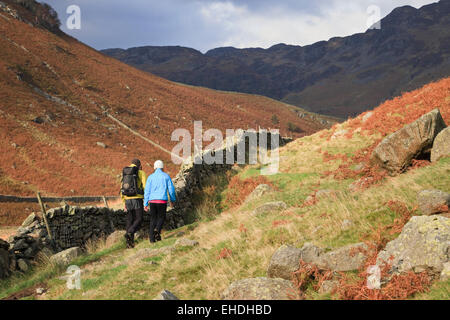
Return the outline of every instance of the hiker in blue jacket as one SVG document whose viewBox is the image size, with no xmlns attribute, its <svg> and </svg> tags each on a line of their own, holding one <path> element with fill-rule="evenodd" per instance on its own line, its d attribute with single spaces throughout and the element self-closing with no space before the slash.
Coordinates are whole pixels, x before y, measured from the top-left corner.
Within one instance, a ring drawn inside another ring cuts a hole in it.
<svg viewBox="0 0 450 320">
<path fill-rule="evenodd" d="M 161 231 L 165 220 L 168 201 L 168 192 L 170 197 L 171 205 L 176 201 L 175 189 L 172 181 L 169 175 L 163 171 L 164 164 L 161 160 L 157 160 L 154 165 L 155 172 L 148 177 L 145 188 L 144 203 L 145 207 L 144 209 L 147 213 L 150 208 L 150 230 L 149 234 L 150 242 L 154 243 L 161 240 Z"/>
</svg>

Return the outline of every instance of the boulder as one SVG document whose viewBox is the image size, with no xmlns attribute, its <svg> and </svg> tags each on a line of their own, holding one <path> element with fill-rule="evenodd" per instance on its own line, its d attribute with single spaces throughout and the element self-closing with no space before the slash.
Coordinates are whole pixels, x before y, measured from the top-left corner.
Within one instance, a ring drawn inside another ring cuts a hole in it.
<svg viewBox="0 0 450 320">
<path fill-rule="evenodd" d="M 418 203 L 420 209 L 424 215 L 430 215 L 438 213 L 447 212 L 450 206 L 450 194 L 439 190 L 423 190 L 418 193 Z"/>
<path fill-rule="evenodd" d="M 385 138 L 375 149 L 371 156 L 371 160 L 372 164 L 377 165 L 387 170 L 391 175 L 395 175 L 404 171 L 409 167 L 413 159 L 430 150 L 436 137 L 446 126 L 446 125 L 438 109 L 436 109 L 423 116 L 414 122 L 407 125 L 401 129 Z"/>
<path fill-rule="evenodd" d="M 286 203 L 279 201 L 281 202 L 272 202 L 266 203 L 256 208 L 253 213 L 254 216 L 262 215 L 262 214 L 273 211 L 281 211 L 286 209 L 287 207 Z"/>
<path fill-rule="evenodd" d="M 431 151 L 431 162 L 435 162 L 440 160 L 442 158 L 448 156 L 450 156 L 450 127 L 447 127 L 447 128 L 441 131 L 436 137 L 434 141 L 432 150 Z"/>
<path fill-rule="evenodd" d="M 110 247 L 123 240 L 124 240 L 124 236 L 126 233 L 127 232 L 122 230 L 118 230 L 116 231 L 115 231 L 107 237 L 106 242 L 106 246 L 109 247 Z"/>
<path fill-rule="evenodd" d="M 292 282 L 284 279 L 275 278 L 277 279 L 259 277 L 261 278 L 253 278 L 240 280 L 232 283 L 222 294 L 222 300 L 290 300 L 291 298 L 296 296 L 296 289 Z"/>
<path fill-rule="evenodd" d="M 366 244 L 362 243 L 358 243 L 345 246 L 335 250 L 322 254 L 320 256 L 316 261 L 316 265 L 321 269 L 331 270 L 337 272 L 343 272 L 357 270 L 363 265 L 367 257 L 366 251 L 368 249 Z"/>
<path fill-rule="evenodd" d="M 162 290 L 154 300 L 179 300 L 174 294 L 167 290 Z"/>
<path fill-rule="evenodd" d="M 272 189 L 269 185 L 265 184 L 259 184 L 254 190 L 246 199 L 245 202 L 248 202 L 261 197 L 266 194 L 272 191 Z"/>
<path fill-rule="evenodd" d="M 306 243 L 301 249 L 288 245 L 283 245 L 272 255 L 267 271 L 267 276 L 270 278 L 279 278 L 287 280 L 291 280 L 294 272 L 298 270 L 300 263 L 300 259 L 307 263 L 316 264 L 320 255 L 322 254 L 323 250 L 316 246 L 311 243 Z"/>
<path fill-rule="evenodd" d="M 380 265 L 386 262 L 392 265 L 391 273 L 400 273 L 410 271 L 419 272 L 426 271 L 432 276 L 438 276 L 444 268 L 444 264 L 449 261 L 450 243 L 450 219 L 440 216 L 415 216 L 405 225 L 400 235 L 394 240 L 388 243 L 383 251 L 380 252 L 377 258 L 377 264 Z M 392 262 L 389 257 L 393 257 Z"/>
<path fill-rule="evenodd" d="M 317 263 L 319 258 L 322 254 L 323 253 L 323 249 L 314 245 L 314 244 L 307 242 L 309 243 L 305 243 L 301 249 L 301 259 L 306 263 L 316 264 Z"/>
<path fill-rule="evenodd" d="M 73 247 L 58 253 L 50 257 L 50 261 L 55 264 L 67 265 L 68 264 L 73 260 L 79 256 L 80 256 L 82 252 L 80 248 L 78 247 Z"/>
<path fill-rule="evenodd" d="M 299 267 L 299 263 L 302 256 L 302 250 L 298 248 L 286 245 L 282 245 L 272 256 L 267 270 L 267 276 L 270 278 L 281 278 L 287 280 L 291 280 L 292 278 L 293 272 L 297 271 Z"/>
<path fill-rule="evenodd" d="M 194 240 L 192 240 L 185 238 L 181 238 L 176 241 L 174 245 L 176 247 L 194 247 L 199 245 L 199 242 Z"/>
</svg>

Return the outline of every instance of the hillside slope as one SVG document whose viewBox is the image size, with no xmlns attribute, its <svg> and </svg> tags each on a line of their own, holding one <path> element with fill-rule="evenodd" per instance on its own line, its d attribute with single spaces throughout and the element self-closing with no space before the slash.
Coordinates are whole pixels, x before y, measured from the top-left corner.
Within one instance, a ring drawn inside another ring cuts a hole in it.
<svg viewBox="0 0 450 320">
<path fill-rule="evenodd" d="M 305 108 L 314 112 L 345 118 L 359 114 L 386 100 L 399 95 L 403 92 L 413 90 L 425 84 L 450 75 L 450 0 L 443 0 L 418 9 L 408 6 L 397 8 L 382 20 L 380 30 L 372 30 L 346 37 L 338 37 L 303 47 L 283 44 L 279 44 L 267 49 L 256 48 L 238 49 L 230 47 L 213 49 L 205 54 L 193 49 L 178 47 L 141 47 L 127 49 L 109 49 L 102 52 L 133 66 L 171 80 L 217 89 L 260 94 Z"/>
<path fill-rule="evenodd" d="M 281 245 L 288 244 L 300 248 L 307 242 L 323 248 L 327 251 L 363 241 L 373 241 L 381 246 L 398 236 L 404 224 L 411 216 L 422 214 L 417 208 L 417 192 L 426 189 L 437 189 L 450 193 L 450 157 L 434 163 L 424 162 L 395 177 L 383 177 L 359 188 L 350 188 L 353 182 L 366 175 L 364 168 L 370 167 L 368 160 L 372 149 L 384 137 L 438 107 L 446 123 L 450 125 L 450 77 L 386 102 L 371 112 L 310 136 L 298 139 L 280 149 L 280 172 L 274 176 L 260 177 L 258 165 L 237 169 L 228 186 L 220 185 L 223 178 L 215 177 L 200 197 L 198 210 L 219 215 L 162 235 L 163 241 L 152 246 L 145 240 L 141 240 L 135 249 L 124 251 L 124 242 L 108 249 L 101 245 L 98 252 L 80 258 L 74 262 L 82 267 L 82 290 L 67 290 L 64 281 L 57 277 L 62 271 L 45 265 L 21 279 L 13 279 L 0 283 L 0 296 L 5 296 L 32 286 L 47 288 L 46 293 L 34 298 L 45 299 L 152 299 L 163 289 L 169 290 L 182 299 L 220 299 L 225 289 L 235 280 L 266 276 L 269 262 L 273 254 Z M 393 296 L 379 295 L 378 291 L 364 291 L 370 295 L 359 298 L 368 299 L 410 298 L 448 300 L 450 296 L 450 280 L 421 284 L 405 278 L 406 282 L 390 289 Z M 306 299 L 341 299 L 358 298 L 353 295 L 345 296 L 349 289 L 360 290 L 352 281 L 357 274 L 350 272 L 342 275 L 345 281 L 336 294 L 318 293 L 316 287 L 311 285 L 301 291 Z M 242 202 L 256 185 L 263 182 L 270 184 L 273 190 L 261 197 Z M 288 207 L 255 215 L 253 210 L 270 201 L 284 201 Z M 172 247 L 179 236 L 199 241 L 199 246 Z M 333 191 L 328 197 L 316 197 L 318 191 Z"/>
<path fill-rule="evenodd" d="M 283 134 L 297 137 L 313 133 L 328 125 L 326 117 L 306 113 L 302 110 L 264 97 L 244 94 L 220 92 L 204 88 L 196 88 L 171 82 L 135 69 L 92 49 L 61 32 L 53 33 L 44 28 L 33 26 L 25 22 L 33 19 L 29 10 L 5 0 L 0 7 L 0 149 L 0 194 L 28 196 L 39 190 L 48 195 L 64 196 L 77 195 L 117 195 L 120 170 L 135 157 L 141 158 L 146 172 L 150 174 L 153 161 L 160 158 L 166 162 L 169 173 L 174 174 L 179 170 L 172 163 L 168 154 L 122 127 L 108 115 L 115 117 L 144 137 L 169 151 L 177 142 L 170 141 L 172 131 L 183 127 L 193 133 L 193 121 L 202 120 L 204 129 L 216 128 L 221 130 L 239 128 L 279 128 Z M 273 124 L 273 114 L 277 115 L 280 124 Z M 289 123 L 298 131 L 293 133 L 288 130 Z"/>
</svg>

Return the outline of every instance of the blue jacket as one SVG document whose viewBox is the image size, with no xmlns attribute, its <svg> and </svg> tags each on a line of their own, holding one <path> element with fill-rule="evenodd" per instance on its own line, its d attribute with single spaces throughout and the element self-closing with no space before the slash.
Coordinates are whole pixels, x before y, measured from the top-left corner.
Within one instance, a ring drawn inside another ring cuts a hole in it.
<svg viewBox="0 0 450 320">
<path fill-rule="evenodd" d="M 175 189 L 172 181 L 169 175 L 160 169 L 156 169 L 156 171 L 148 177 L 145 188 L 144 203 L 145 206 L 148 206 L 148 202 L 154 200 L 161 200 L 168 201 L 168 197 L 167 192 L 169 192 L 171 202 L 175 202 L 176 200 Z"/>
</svg>

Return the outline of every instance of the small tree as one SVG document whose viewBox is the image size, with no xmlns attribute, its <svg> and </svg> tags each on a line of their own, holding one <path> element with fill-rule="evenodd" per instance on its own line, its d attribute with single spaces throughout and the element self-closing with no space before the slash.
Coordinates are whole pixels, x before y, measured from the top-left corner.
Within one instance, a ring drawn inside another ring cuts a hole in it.
<svg viewBox="0 0 450 320">
<path fill-rule="evenodd" d="M 296 125 L 290 122 L 288 122 L 288 129 L 290 132 L 303 133 L 304 131 Z"/>
<path fill-rule="evenodd" d="M 274 114 L 271 119 L 272 123 L 275 125 L 279 124 L 279 120 L 276 114 Z"/>
</svg>

